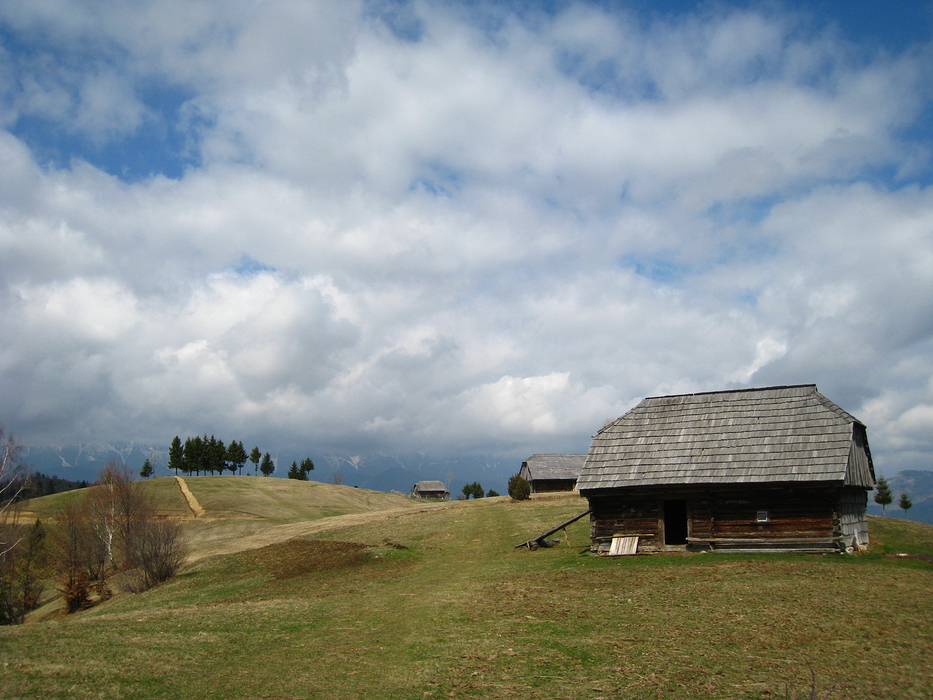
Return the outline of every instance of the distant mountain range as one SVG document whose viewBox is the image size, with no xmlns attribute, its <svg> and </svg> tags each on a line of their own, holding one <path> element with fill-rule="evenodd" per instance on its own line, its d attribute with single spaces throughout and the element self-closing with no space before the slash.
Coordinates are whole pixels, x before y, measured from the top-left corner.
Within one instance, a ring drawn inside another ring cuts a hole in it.
<svg viewBox="0 0 933 700">
<path fill-rule="evenodd" d="M 316 467 L 310 475 L 311 480 L 331 482 L 337 479 L 346 485 L 386 492 L 394 490 L 407 493 L 418 480 L 438 480 L 447 484 L 453 497 L 459 495 L 464 485 L 478 481 L 487 491 L 491 489 L 505 495 L 508 478 L 519 471 L 522 459 L 506 459 L 483 456 L 435 456 L 418 453 L 351 455 L 320 455 L 282 451 L 272 456 L 276 464 L 275 476 L 284 477 L 292 461 L 299 462 L 310 455 Z M 25 448 L 24 459 L 37 471 L 75 481 L 93 481 L 104 464 L 113 459 L 137 472 L 147 457 L 156 463 L 156 476 L 167 475 L 167 447 L 136 443 L 112 443 L 106 444 L 35 448 Z M 904 517 L 904 511 L 897 506 L 901 493 L 907 492 L 914 504 L 906 516 L 911 520 L 933 524 L 933 471 L 910 470 L 887 477 L 895 500 L 887 509 L 888 517 Z M 881 516 L 882 510 L 869 494 L 869 514 Z M 252 469 L 252 463 L 247 463 L 244 473 Z"/>
</svg>

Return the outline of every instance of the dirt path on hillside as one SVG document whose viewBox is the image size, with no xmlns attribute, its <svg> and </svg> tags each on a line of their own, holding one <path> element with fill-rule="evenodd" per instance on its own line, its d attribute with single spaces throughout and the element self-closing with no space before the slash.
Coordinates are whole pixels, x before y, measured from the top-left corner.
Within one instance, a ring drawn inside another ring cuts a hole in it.
<svg viewBox="0 0 933 700">
<path fill-rule="evenodd" d="M 193 494 L 182 477 L 176 475 L 174 477 L 184 498 L 185 498 L 189 508 L 195 518 L 203 517 L 206 513 Z"/>
<path fill-rule="evenodd" d="M 271 525 L 251 535 L 221 539 L 213 535 L 210 542 L 199 548 L 196 542 L 192 542 L 188 558 L 189 563 L 208 556 L 223 554 L 230 554 L 255 549 L 299 537 L 303 537 L 339 528 L 365 524 L 384 519 L 392 519 L 445 506 L 441 504 L 426 504 L 422 507 L 406 507 L 329 517 L 315 520 L 277 525 Z M 228 520 L 234 527 L 236 521 Z"/>
</svg>

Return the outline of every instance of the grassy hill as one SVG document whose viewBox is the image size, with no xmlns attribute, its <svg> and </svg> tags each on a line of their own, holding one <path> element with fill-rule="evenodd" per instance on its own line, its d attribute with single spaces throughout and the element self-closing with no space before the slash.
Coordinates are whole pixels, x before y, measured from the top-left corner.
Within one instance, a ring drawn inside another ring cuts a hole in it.
<svg viewBox="0 0 933 700">
<path fill-rule="evenodd" d="M 186 517 L 190 512 L 184 499 L 173 477 L 162 477 L 141 483 L 153 497 L 160 512 L 177 517 Z M 22 519 L 30 519 L 39 518 L 48 521 L 65 504 L 81 498 L 86 489 L 78 489 L 24 501 L 20 506 Z"/>
<path fill-rule="evenodd" d="M 184 483 L 205 513 L 195 518 L 174 477 L 158 477 L 139 484 L 151 494 L 160 513 L 185 520 L 192 560 L 207 556 L 239 551 L 313 532 L 320 527 L 320 519 L 381 511 L 425 509 L 433 506 L 393 494 L 317 482 L 244 476 L 225 475 L 184 477 Z M 37 518 L 49 521 L 62 505 L 82 496 L 83 489 L 26 501 L 21 505 L 20 522 L 31 522 Z"/>
<path fill-rule="evenodd" d="M 422 505 L 376 492 L 244 477 L 205 477 L 189 481 L 208 517 L 187 520 L 192 537 L 213 542 L 174 580 L 141 595 L 123 595 L 78 616 L 0 630 L 0 695 L 6 698 L 587 698 L 808 698 L 813 686 L 831 698 L 928 697 L 933 693 L 933 564 L 896 553 L 933 553 L 933 527 L 891 519 L 870 519 L 878 545 L 869 555 L 684 555 L 599 558 L 587 555 L 588 525 L 585 518 L 568 527 L 569 543 L 530 552 L 513 546 L 583 511 L 587 502 L 571 494 L 516 503 L 501 498 Z M 279 481 L 290 488 L 267 490 L 266 481 Z M 244 531 L 256 546 L 243 548 Z M 307 520 L 334 510 L 340 515 Z"/>
<path fill-rule="evenodd" d="M 314 482 L 246 476 L 225 475 L 184 477 L 184 482 L 211 517 L 250 519 L 261 519 L 273 522 L 292 522 L 357 512 L 379 511 L 412 503 L 409 499 L 392 494 Z M 162 513 L 178 516 L 188 516 L 190 511 L 174 477 L 158 477 L 139 484 L 155 497 L 157 506 Z M 81 495 L 81 490 L 50 495 L 25 502 L 22 507 L 29 513 L 46 518 L 52 515 L 66 502 Z"/>
</svg>

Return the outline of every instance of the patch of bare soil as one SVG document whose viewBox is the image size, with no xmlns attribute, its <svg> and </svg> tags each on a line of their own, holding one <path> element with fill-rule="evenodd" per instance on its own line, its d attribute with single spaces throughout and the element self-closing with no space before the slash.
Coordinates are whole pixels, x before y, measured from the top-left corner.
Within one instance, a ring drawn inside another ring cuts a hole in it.
<svg viewBox="0 0 933 700">
<path fill-rule="evenodd" d="M 887 555 L 887 559 L 905 558 L 922 560 L 928 563 L 933 564 L 933 554 L 917 553 L 910 554 L 899 554 Z"/>
<path fill-rule="evenodd" d="M 354 542 L 326 541 L 319 540 L 294 539 L 262 547 L 251 552 L 251 559 L 262 567 L 276 579 L 292 578 L 314 572 L 330 570 L 359 565 L 368 561 L 371 557 L 366 553 L 367 545 Z"/>
<path fill-rule="evenodd" d="M 175 479 L 180 491 L 185 499 L 192 514 L 195 518 L 202 517 L 207 513 L 205 511 L 191 491 L 182 477 L 175 475 Z"/>
</svg>

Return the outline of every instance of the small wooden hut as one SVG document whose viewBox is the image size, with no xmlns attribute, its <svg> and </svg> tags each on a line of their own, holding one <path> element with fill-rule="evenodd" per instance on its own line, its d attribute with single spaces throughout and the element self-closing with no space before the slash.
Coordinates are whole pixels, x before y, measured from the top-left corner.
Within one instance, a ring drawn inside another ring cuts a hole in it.
<svg viewBox="0 0 933 700">
<path fill-rule="evenodd" d="M 427 480 L 417 482 L 413 487 L 411 493 L 412 497 L 441 500 L 449 500 L 450 496 L 449 492 L 445 484 L 440 481 Z"/>
<path fill-rule="evenodd" d="M 532 493 L 541 493 L 571 491 L 575 489 L 577 480 L 583 468 L 587 455 L 546 454 L 535 454 L 523 462 L 519 473 L 531 486 Z"/>
<path fill-rule="evenodd" d="M 819 393 L 814 384 L 648 398 L 594 436 L 577 488 L 590 501 L 593 545 L 597 551 L 661 551 L 720 549 L 767 551 L 832 551 L 867 546 L 867 493 L 874 487 L 874 473 L 865 425 Z"/>
</svg>

